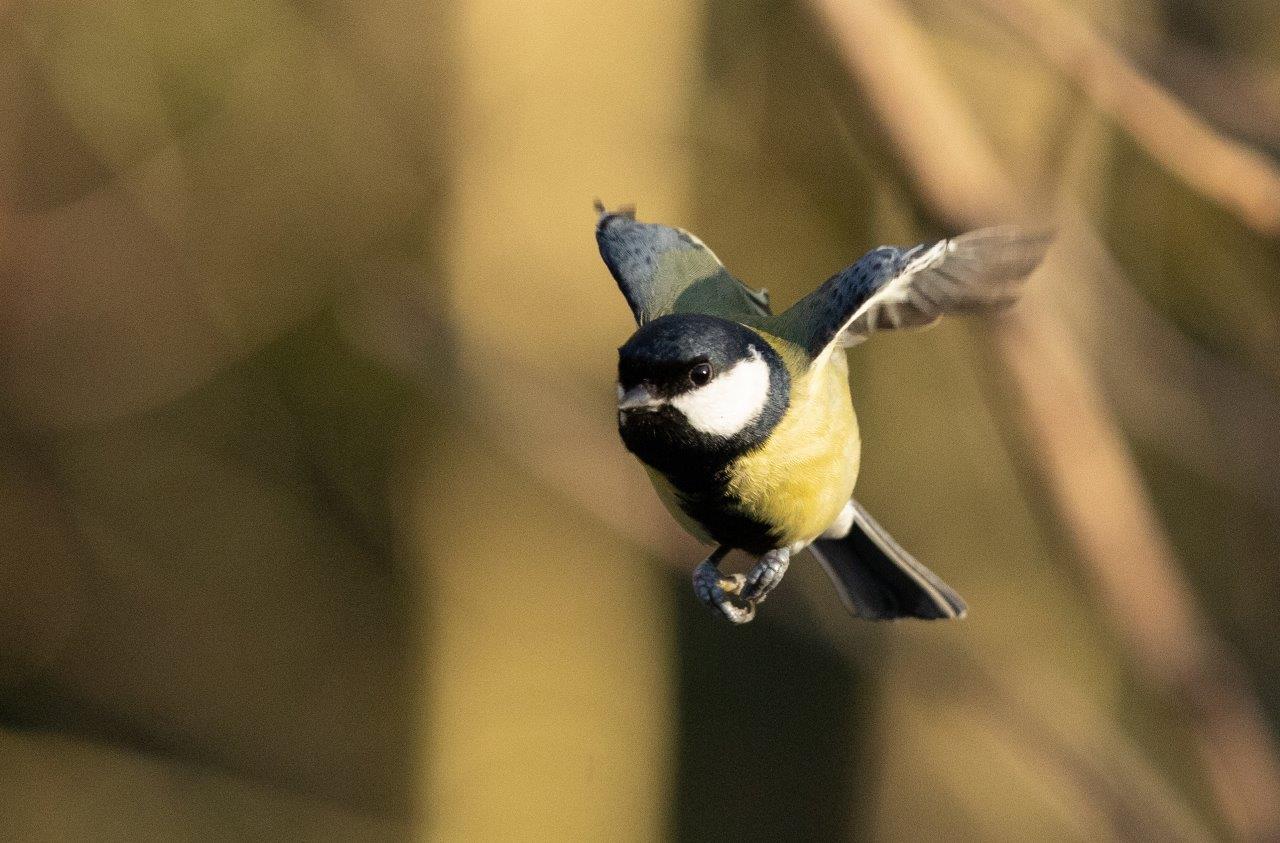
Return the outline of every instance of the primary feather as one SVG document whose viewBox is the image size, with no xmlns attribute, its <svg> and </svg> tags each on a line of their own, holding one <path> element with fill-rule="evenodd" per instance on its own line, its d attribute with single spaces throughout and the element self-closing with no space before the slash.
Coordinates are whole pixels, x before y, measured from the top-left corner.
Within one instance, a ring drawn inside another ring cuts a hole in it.
<svg viewBox="0 0 1280 843">
<path fill-rule="evenodd" d="M 1028 231 L 1012 225 L 975 231 L 931 244 L 922 244 L 906 250 L 888 246 L 879 247 L 836 274 L 777 318 L 780 333 L 806 348 L 818 360 L 835 345 L 847 347 L 860 343 L 876 330 L 925 327 L 947 313 L 972 313 L 998 309 L 1014 302 L 1028 274 L 1040 263 L 1051 239 L 1047 233 Z"/>
</svg>

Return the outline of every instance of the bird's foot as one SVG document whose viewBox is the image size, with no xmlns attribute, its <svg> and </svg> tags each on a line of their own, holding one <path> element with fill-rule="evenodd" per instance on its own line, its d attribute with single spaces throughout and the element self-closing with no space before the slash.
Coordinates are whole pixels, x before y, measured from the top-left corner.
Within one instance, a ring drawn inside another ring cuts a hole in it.
<svg viewBox="0 0 1280 843">
<path fill-rule="evenodd" d="M 779 548 L 768 552 L 761 556 L 746 578 L 744 585 L 738 594 L 753 607 L 764 601 L 770 592 L 779 585 L 789 566 L 791 551 L 787 548 Z"/>
<path fill-rule="evenodd" d="M 747 582 L 747 577 L 741 574 L 725 575 L 717 568 L 717 563 L 725 554 L 721 548 L 697 566 L 693 573 L 693 584 L 695 593 L 700 601 L 719 612 L 726 619 L 735 624 L 747 623 L 754 618 L 755 608 L 754 603 L 748 603 L 744 608 L 732 602 L 731 595 L 740 595 Z"/>
</svg>

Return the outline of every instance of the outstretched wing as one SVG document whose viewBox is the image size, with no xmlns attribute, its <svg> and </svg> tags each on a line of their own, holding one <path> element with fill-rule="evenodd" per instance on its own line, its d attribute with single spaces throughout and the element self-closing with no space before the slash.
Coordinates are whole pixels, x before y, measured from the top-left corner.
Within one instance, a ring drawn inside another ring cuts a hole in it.
<svg viewBox="0 0 1280 843">
<path fill-rule="evenodd" d="M 668 313 L 700 313 L 731 318 L 743 318 L 769 314 L 767 292 L 749 288 L 726 270 L 712 251 L 696 237 L 681 229 L 636 221 L 634 208 L 626 207 L 610 213 L 597 202 L 596 208 L 600 215 L 595 232 L 602 257 L 619 286 L 639 325 Z"/>
<path fill-rule="evenodd" d="M 803 345 L 814 359 L 836 344 L 846 347 L 858 344 L 878 329 L 923 327 L 950 313 L 971 313 L 998 309 L 1014 302 L 1026 277 L 1039 265 L 1050 242 L 1051 234 L 1007 226 L 979 230 L 931 244 L 922 244 L 906 250 L 888 246 L 875 249 L 826 281 L 823 285 L 777 318 L 784 336 Z"/>
</svg>

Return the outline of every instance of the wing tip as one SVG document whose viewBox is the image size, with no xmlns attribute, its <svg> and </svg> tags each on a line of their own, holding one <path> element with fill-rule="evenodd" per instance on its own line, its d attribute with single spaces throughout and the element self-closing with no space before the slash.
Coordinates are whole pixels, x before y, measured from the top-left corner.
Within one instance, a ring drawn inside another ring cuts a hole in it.
<svg viewBox="0 0 1280 843">
<path fill-rule="evenodd" d="M 612 221 L 616 219 L 623 219 L 634 222 L 636 218 L 636 206 L 632 204 L 625 204 L 612 211 L 608 210 L 602 201 L 598 197 L 593 200 L 593 207 L 598 216 L 596 231 L 601 231 Z"/>
<path fill-rule="evenodd" d="M 1045 226 L 1028 226 L 1016 224 L 1005 224 L 970 231 L 948 239 L 949 251 L 955 252 L 965 248 L 1001 251 L 1006 256 L 1019 256 L 1038 265 L 1054 242 L 1057 234 L 1056 228 Z"/>
</svg>

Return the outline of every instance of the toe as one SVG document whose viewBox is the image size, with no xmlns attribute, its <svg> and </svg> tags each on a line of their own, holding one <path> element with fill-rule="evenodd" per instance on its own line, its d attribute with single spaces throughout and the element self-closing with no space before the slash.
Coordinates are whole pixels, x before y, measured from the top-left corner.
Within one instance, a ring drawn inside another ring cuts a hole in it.
<svg viewBox="0 0 1280 843">
<path fill-rule="evenodd" d="M 704 561 L 693 572 L 693 584 L 695 593 L 700 601 L 718 611 L 721 615 L 734 624 L 746 623 L 753 619 L 755 612 L 754 606 L 739 607 L 733 603 L 729 595 L 738 593 L 746 586 L 746 579 L 741 573 L 726 578 L 713 564 Z"/>
<path fill-rule="evenodd" d="M 767 596 L 781 581 L 788 567 L 787 560 L 771 553 L 762 558 L 756 565 L 748 576 L 746 583 L 740 594 L 742 598 L 755 603 L 762 602 Z"/>
<path fill-rule="evenodd" d="M 755 604 L 749 603 L 744 607 L 739 607 L 726 598 L 716 603 L 716 607 L 726 619 L 735 624 L 744 624 L 750 622 L 755 617 Z"/>
</svg>

